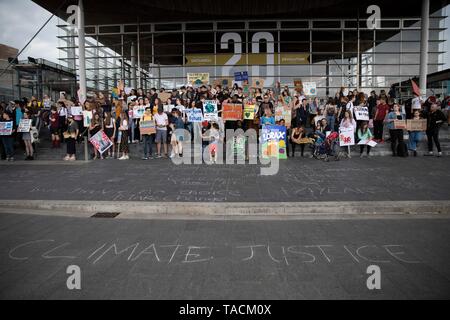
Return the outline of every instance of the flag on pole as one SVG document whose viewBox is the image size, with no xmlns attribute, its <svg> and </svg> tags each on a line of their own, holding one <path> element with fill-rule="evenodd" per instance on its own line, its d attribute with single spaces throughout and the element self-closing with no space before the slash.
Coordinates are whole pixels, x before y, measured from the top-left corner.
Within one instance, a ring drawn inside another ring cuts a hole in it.
<svg viewBox="0 0 450 320">
<path fill-rule="evenodd" d="M 412 86 L 413 92 L 416 96 L 421 96 L 421 92 L 419 87 L 415 82 L 415 81 L 411 79 Z"/>
</svg>

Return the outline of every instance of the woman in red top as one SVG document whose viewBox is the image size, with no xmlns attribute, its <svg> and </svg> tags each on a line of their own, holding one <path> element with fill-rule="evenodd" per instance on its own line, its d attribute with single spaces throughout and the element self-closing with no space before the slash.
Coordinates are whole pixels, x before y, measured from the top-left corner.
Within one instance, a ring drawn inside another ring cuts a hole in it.
<svg viewBox="0 0 450 320">
<path fill-rule="evenodd" d="M 59 117 L 56 106 L 51 107 L 50 122 L 50 131 L 52 139 L 52 148 L 60 148 L 60 134 Z"/>
<path fill-rule="evenodd" d="M 375 141 L 379 143 L 384 141 L 383 140 L 383 136 L 384 120 L 389 111 L 389 105 L 386 104 L 386 98 L 382 97 L 380 97 L 378 105 L 377 103 L 376 111 L 374 119 L 374 135 Z"/>
</svg>

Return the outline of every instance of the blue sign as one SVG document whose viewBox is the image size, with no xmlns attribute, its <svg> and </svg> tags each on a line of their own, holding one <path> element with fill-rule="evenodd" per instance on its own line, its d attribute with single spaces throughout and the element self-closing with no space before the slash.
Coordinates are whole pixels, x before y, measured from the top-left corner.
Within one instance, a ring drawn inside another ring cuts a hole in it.
<svg viewBox="0 0 450 320">
<path fill-rule="evenodd" d="M 245 71 L 242 73 L 242 81 L 247 81 L 249 80 L 248 73 L 249 72 Z"/>
<path fill-rule="evenodd" d="M 234 74 L 234 78 L 236 82 L 239 81 L 243 81 L 242 74 L 241 72 L 235 72 Z"/>
</svg>

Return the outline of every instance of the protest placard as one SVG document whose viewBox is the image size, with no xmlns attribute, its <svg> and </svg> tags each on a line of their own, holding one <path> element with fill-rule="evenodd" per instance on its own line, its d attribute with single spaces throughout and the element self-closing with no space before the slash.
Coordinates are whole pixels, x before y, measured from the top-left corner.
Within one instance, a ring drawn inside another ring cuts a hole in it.
<svg viewBox="0 0 450 320">
<path fill-rule="evenodd" d="M 220 85 L 221 86 L 224 88 L 226 87 L 231 88 L 233 84 L 233 78 L 229 77 L 226 77 L 222 78 L 218 78 L 214 80 L 214 86 Z"/>
<path fill-rule="evenodd" d="M 72 106 L 70 109 L 70 114 L 73 116 L 82 116 L 83 114 L 83 110 L 81 106 Z"/>
<path fill-rule="evenodd" d="M 240 104 L 234 104 L 224 103 L 222 106 L 222 119 L 226 121 L 233 121 L 242 120 L 243 114 L 242 105 Z"/>
<path fill-rule="evenodd" d="M 315 96 L 317 93 L 316 82 L 304 82 L 303 85 L 303 91 L 306 96 Z"/>
<path fill-rule="evenodd" d="M 261 78 L 253 78 L 252 81 L 252 87 L 255 88 L 261 88 L 261 90 L 264 86 L 264 80 Z"/>
<path fill-rule="evenodd" d="M 163 93 L 158 93 L 158 97 L 164 105 L 165 104 L 166 104 L 168 99 L 172 98 L 171 97 L 171 93 L 165 92 L 161 92 Z"/>
<path fill-rule="evenodd" d="M 427 127 L 427 120 L 425 119 L 421 119 L 417 120 L 411 119 L 412 120 L 407 120 L 406 127 L 407 130 L 410 131 L 426 131 Z"/>
<path fill-rule="evenodd" d="M 291 108 L 287 105 L 278 104 L 275 108 L 275 121 L 277 121 L 284 120 L 285 122 L 286 127 L 289 128 L 291 127 L 292 117 L 292 113 Z"/>
<path fill-rule="evenodd" d="M 209 73 L 187 73 L 187 82 L 194 87 L 199 87 L 203 85 L 207 85 L 209 82 Z"/>
<path fill-rule="evenodd" d="M 196 123 L 200 123 L 203 122 L 203 114 L 201 109 L 185 109 L 185 112 L 187 116 L 188 122 Z"/>
<path fill-rule="evenodd" d="M 301 93 L 303 89 L 303 84 L 301 79 L 294 79 L 294 83 L 295 91 L 299 93 Z"/>
<path fill-rule="evenodd" d="M 12 134 L 13 126 L 13 122 L 11 121 L 7 121 L 9 122 L 0 122 L 0 136 L 10 135 Z"/>
<path fill-rule="evenodd" d="M 287 136 L 286 127 L 282 126 L 277 126 L 267 125 L 262 128 L 261 142 L 262 154 L 263 158 L 273 157 L 277 157 L 279 159 L 287 159 L 286 144 L 287 146 Z"/>
<path fill-rule="evenodd" d="M 110 148 L 113 144 L 112 142 L 108 137 L 103 130 L 101 130 L 98 132 L 93 136 L 89 139 L 90 142 L 99 153 L 102 154 Z"/>
<path fill-rule="evenodd" d="M 146 121 L 142 121 L 139 123 L 140 129 L 140 133 L 143 135 L 147 135 L 156 134 L 156 127 L 155 120 L 150 120 Z"/>
<path fill-rule="evenodd" d="M 256 105 L 252 104 L 245 104 L 244 109 L 244 120 L 254 120 L 255 116 Z"/>
<path fill-rule="evenodd" d="M 21 119 L 19 124 L 17 132 L 25 133 L 30 132 L 32 120 L 30 119 Z"/>
<path fill-rule="evenodd" d="M 357 106 L 359 107 L 355 107 L 354 111 L 355 113 L 356 120 L 367 121 L 369 121 L 369 112 L 368 107 L 361 107 Z"/>
<path fill-rule="evenodd" d="M 91 123 L 93 116 L 93 115 L 92 111 L 85 111 L 87 110 L 83 111 L 83 123 L 84 127 L 89 127 Z"/>
<path fill-rule="evenodd" d="M 133 109 L 133 119 L 139 119 L 144 115 L 145 111 L 145 106 L 134 106 Z"/>
<path fill-rule="evenodd" d="M 378 144 L 373 140 L 360 140 L 358 143 L 358 145 L 367 145 L 371 147 L 374 147 Z"/>
<path fill-rule="evenodd" d="M 204 120 L 207 121 L 217 121 L 218 119 L 218 114 L 217 101 L 207 100 L 203 103 L 204 116 Z"/>
<path fill-rule="evenodd" d="M 394 120 L 394 129 L 406 129 L 406 120 Z"/>
<path fill-rule="evenodd" d="M 351 125 L 351 127 L 345 128 L 346 127 L 341 127 L 339 130 L 339 140 L 340 146 L 350 146 L 355 145 L 355 140 L 354 129 Z"/>
<path fill-rule="evenodd" d="M 175 108 L 175 105 L 169 104 L 171 105 L 163 105 L 163 108 L 164 112 L 168 112 L 170 113 L 173 111 L 171 110 Z"/>
</svg>

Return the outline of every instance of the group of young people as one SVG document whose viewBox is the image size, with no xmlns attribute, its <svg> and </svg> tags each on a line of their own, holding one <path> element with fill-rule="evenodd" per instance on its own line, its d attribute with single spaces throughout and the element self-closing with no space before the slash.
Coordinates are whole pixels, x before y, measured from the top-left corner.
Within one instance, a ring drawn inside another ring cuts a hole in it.
<svg viewBox="0 0 450 320">
<path fill-rule="evenodd" d="M 312 147 L 343 128 L 352 128 L 357 141 L 374 141 L 382 144 L 388 131 L 393 156 L 397 156 L 404 147 L 404 129 L 395 128 L 395 120 L 416 119 L 427 119 L 426 131 L 410 131 L 407 148 L 413 155 L 417 155 L 417 146 L 425 133 L 428 140 L 428 155 L 433 155 L 433 143 L 437 149 L 437 157 L 442 155 L 439 139 L 439 130 L 442 125 L 450 122 L 448 112 L 450 101 L 448 97 L 440 101 L 432 96 L 424 101 L 418 96 L 399 104 L 391 90 L 388 95 L 383 89 L 378 95 L 374 90 L 368 95 L 356 90 L 350 91 L 343 88 L 333 96 L 323 101 L 316 97 L 307 97 L 299 90 L 283 87 L 278 82 L 275 87 L 267 89 L 253 88 L 247 93 L 235 83 L 231 88 L 207 85 L 197 87 L 185 86 L 170 91 L 153 88 L 146 92 L 142 89 L 121 90 L 108 97 L 103 93 L 90 93 L 87 100 L 82 104 L 74 98 L 68 99 L 64 95 L 55 103 L 46 95 L 42 101 L 33 98 L 0 105 L 1 121 L 12 121 L 14 126 L 11 135 L 2 135 L 1 153 L 3 159 L 14 160 L 14 140 L 22 140 L 27 160 L 33 160 L 33 147 L 30 134 L 16 132 L 21 119 L 28 117 L 41 132 L 46 126 L 50 131 L 53 148 L 60 148 L 63 140 L 67 146 L 67 154 L 64 160 L 76 161 L 76 144 L 83 141 L 83 136 L 92 137 L 102 130 L 114 144 L 103 154 L 91 147 L 92 159 L 116 158 L 120 160 L 130 160 L 130 144 L 143 143 L 142 160 L 182 156 L 185 136 L 175 134 L 177 129 L 186 129 L 193 137 L 200 137 L 209 148 L 211 159 L 215 158 L 219 141 L 224 141 L 224 130 L 229 129 L 253 129 L 259 132 L 265 125 L 277 125 L 286 126 L 288 156 L 294 156 L 297 148 L 304 157 L 306 145 Z M 254 119 L 230 121 L 221 119 L 222 106 L 226 103 L 256 106 Z M 218 121 L 189 122 L 188 109 L 199 109 L 204 112 L 205 101 L 215 101 L 218 108 Z M 152 134 L 140 133 L 140 123 L 154 120 L 156 129 Z M 92 118 L 87 126 L 82 114 L 72 112 L 72 108 L 81 106 L 83 111 L 91 111 Z M 275 118 L 275 109 L 280 106 L 289 110 L 289 119 Z M 368 111 L 368 120 L 357 120 L 356 111 L 363 108 Z M 360 155 L 370 155 L 371 147 L 368 143 L 359 146 Z M 138 118 L 133 112 L 137 106 L 145 111 Z M 344 148 L 350 157 L 349 148 Z"/>
</svg>

